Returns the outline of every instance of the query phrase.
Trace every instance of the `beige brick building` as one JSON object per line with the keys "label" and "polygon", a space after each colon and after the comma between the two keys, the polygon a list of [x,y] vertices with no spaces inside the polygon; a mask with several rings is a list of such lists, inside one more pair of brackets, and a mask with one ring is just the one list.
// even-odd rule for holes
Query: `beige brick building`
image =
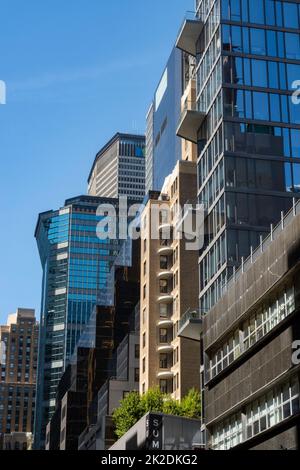
{"label": "beige brick building", "polygon": [[[195,201],[197,186],[197,172],[196,163],[192,161],[179,161],[171,175],[167,178],[160,196],[151,195],[142,216],[141,229],[141,315],[140,360],[140,392],[143,393],[150,388],[158,386],[163,392],[171,393],[174,398],[179,399],[183,396],[193,387],[199,388],[199,347],[196,342],[178,337],[179,322],[182,316],[190,309],[194,309],[198,304],[198,251],[186,251],[186,239],[178,239],[176,228],[178,221],[177,213],[178,205],[182,207],[188,202]],[[159,235],[154,239],[155,228]]]}

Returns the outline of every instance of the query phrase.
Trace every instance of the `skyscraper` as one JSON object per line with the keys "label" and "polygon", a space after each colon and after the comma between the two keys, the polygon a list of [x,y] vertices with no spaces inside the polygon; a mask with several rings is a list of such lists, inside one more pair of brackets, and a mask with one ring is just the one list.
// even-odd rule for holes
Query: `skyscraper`
{"label": "skyscraper", "polygon": [[145,136],[117,133],[98,153],[95,158],[88,180],[88,193],[93,196],[108,197],[116,198],[122,195],[126,195],[132,199],[142,200],[145,194]]}
{"label": "skyscraper", "polygon": [[173,49],[159,83],[147,115],[146,144],[146,193],[150,190],[161,190],[165,179],[172,171],[177,161],[181,159],[181,139],[176,136],[176,128],[180,113],[184,73],[183,54],[178,49],[174,48]]}
{"label": "skyscraper", "polygon": [[[179,206],[183,208],[187,201],[195,199],[197,191],[197,167],[195,162],[187,161],[179,161],[164,185],[160,197],[151,195],[142,214],[141,229],[141,309],[140,332],[140,392],[144,393],[152,387],[159,387],[162,392],[172,394],[173,398],[180,399],[186,395],[191,388],[199,387],[200,379],[199,375],[200,361],[199,345],[193,341],[178,337],[177,333],[180,320],[188,311],[197,309],[198,299],[198,250],[186,251],[185,239],[180,239],[177,235],[178,217],[176,210]],[[152,237],[153,230],[158,222],[158,237]],[[159,221],[154,220],[159,217]]]}
{"label": "skyscraper", "polygon": [[37,366],[38,340],[39,328],[35,318],[35,311],[31,309],[27,309],[19,308],[15,314],[9,315],[7,325],[0,327],[0,365],[1,369],[0,384],[0,439],[5,450],[24,450],[31,446],[32,438],[35,403],[36,374]]}
{"label": "skyscraper", "polygon": [[257,0],[196,0],[196,15],[188,15],[183,24],[177,40],[177,47],[196,58],[196,66],[194,78],[197,100],[186,101],[177,130],[178,135],[198,144],[198,197],[207,207],[205,247],[200,254],[200,307],[206,311],[216,303],[234,270],[267,233],[270,225],[280,220],[281,212],[291,207],[293,197],[299,197],[300,171],[300,106],[293,103],[294,81],[300,76],[299,1],[293,2]]}
{"label": "skyscraper", "polygon": [[102,216],[96,214],[99,204],[110,204],[115,210],[118,220],[119,202],[115,199],[101,198],[89,196],[80,196],[67,200],[61,209],[40,214],[35,234],[39,250],[43,271],[41,314],[41,328],[40,332],[37,398],[37,410],[35,424],[35,447],[39,448],[44,445],[45,433],[45,428],[55,410],[55,402],[57,386],[61,376],[67,365],[85,325],[88,321],[94,307],[98,304],[106,286],[106,281],[113,263],[119,252],[120,244],[117,232],[114,239],[98,237],[100,230],[98,224],[105,219],[111,220],[111,215]]}

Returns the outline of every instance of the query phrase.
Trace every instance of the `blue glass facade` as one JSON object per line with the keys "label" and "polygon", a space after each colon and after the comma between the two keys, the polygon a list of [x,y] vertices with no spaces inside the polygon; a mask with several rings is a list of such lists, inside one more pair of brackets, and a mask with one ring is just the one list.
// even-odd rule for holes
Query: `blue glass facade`
{"label": "blue glass facade", "polygon": [[[161,190],[165,179],[172,171],[177,161],[181,159],[181,139],[175,135],[181,109],[181,99],[183,87],[183,77],[182,52],[174,48],[171,54],[155,95],[151,112],[151,117],[148,121],[151,128],[147,132],[146,143],[147,147],[146,162],[146,167],[151,174],[150,176],[146,171],[147,191],[152,190]],[[151,138],[151,145],[147,144]],[[152,159],[152,164],[148,161]]]}
{"label": "blue glass facade", "polygon": [[43,443],[45,428],[55,409],[55,401],[57,386],[61,376],[73,352],[83,330],[90,317],[94,307],[100,300],[107,285],[107,279],[112,266],[119,252],[121,242],[117,239],[113,240],[108,239],[100,240],[97,236],[97,226],[104,217],[96,214],[99,204],[108,203],[115,207],[118,215],[118,200],[86,196],[67,200],[63,209],[40,214],[36,231],[36,237],[43,269],[43,279],[41,317],[41,324],[37,395],[37,410],[35,428],[35,445],[38,449]]}
{"label": "blue glass facade", "polygon": [[205,245],[200,254],[200,307],[205,311],[210,309],[220,297],[228,279],[251,251],[270,230],[270,225],[279,222],[282,213],[291,207],[293,197],[299,197],[300,179],[300,106],[294,104],[292,97],[300,69],[300,2],[266,0],[196,0],[196,15],[199,33],[195,45],[197,96],[197,110],[202,116],[202,123],[198,129],[198,156],[199,200],[207,206],[205,229]]}

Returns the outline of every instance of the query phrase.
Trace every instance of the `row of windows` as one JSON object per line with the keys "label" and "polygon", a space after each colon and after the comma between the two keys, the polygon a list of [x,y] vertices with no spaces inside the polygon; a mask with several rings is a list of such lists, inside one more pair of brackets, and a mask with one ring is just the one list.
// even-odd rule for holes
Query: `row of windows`
{"label": "row of windows", "polygon": [[247,22],[258,24],[281,27],[298,29],[300,26],[300,6],[294,3],[284,1],[272,0],[222,0],[222,19],[226,20]]}
{"label": "row of windows", "polygon": [[213,65],[216,61],[219,56],[221,51],[220,34],[220,29],[218,29],[214,35],[208,48],[202,58],[197,71],[197,93],[199,94],[206,81],[212,70]]}
{"label": "row of windows", "polygon": [[222,235],[216,242],[201,262],[200,264],[201,280],[201,290],[205,287],[213,276],[217,273],[224,264],[227,258],[226,251],[226,241],[225,234]]}
{"label": "row of windows", "polygon": [[258,155],[266,155],[292,157],[300,158],[300,130],[277,127],[266,125],[235,123],[225,122],[224,126],[225,142],[225,151],[232,152],[237,152]]}
{"label": "row of windows", "polygon": [[223,152],[223,128],[221,125],[213,138],[210,143],[202,154],[201,159],[199,165],[199,187],[201,187],[219,158]]}
{"label": "row of windows", "polygon": [[226,165],[225,164],[226,172],[226,186],[229,188],[241,188],[260,189],[276,191],[289,191],[298,192],[300,189],[300,164],[285,163],[281,161],[261,160],[257,159],[225,157]]}
{"label": "row of windows", "polygon": [[249,54],[300,60],[300,41],[299,34],[252,28],[236,26],[223,25],[223,50],[228,51]]}
{"label": "row of windows", "polygon": [[264,395],[258,400],[252,403],[244,410],[240,413],[236,413],[235,415],[216,426],[212,433],[212,448],[216,450],[227,450],[236,446],[241,443],[291,417],[298,414],[300,410],[299,395],[299,382],[298,377],[294,377],[282,385],[276,387],[268,393]]}
{"label": "row of windows", "polygon": [[225,83],[245,85],[247,86],[271,88],[285,90],[293,90],[293,83],[300,78],[300,65],[280,62],[268,61],[260,59],[253,59],[229,56],[225,56],[223,60],[224,68],[224,79]]}
{"label": "row of windows", "polygon": [[206,112],[215,96],[218,90],[222,83],[222,75],[221,60],[219,60],[203,90],[200,95],[199,101],[200,105],[200,111]]}
{"label": "row of windows", "polygon": [[238,193],[228,193],[226,196],[226,206],[227,220],[229,224],[242,226],[249,225],[269,229],[271,224],[275,221],[279,221],[281,216],[281,211],[286,212],[292,207],[291,199],[282,197],[265,195]]}
{"label": "row of windows", "polygon": [[[222,103],[222,92],[220,92],[216,98],[208,113],[206,117],[205,124],[205,125],[201,127],[200,131],[204,138],[205,139],[207,139],[207,136],[211,136],[214,132],[223,114]],[[199,109],[201,106],[201,102],[198,102]]]}
{"label": "row of windows", "polygon": [[295,310],[295,301],[294,288],[288,288],[283,292],[270,305],[263,307],[252,315],[248,320],[244,322],[241,328],[236,330],[223,345],[211,358],[209,362],[209,378],[211,379],[218,375],[223,370],[227,367],[242,354],[267,334],[277,325]]}
{"label": "row of windows", "polygon": [[200,194],[200,200],[206,204],[208,208],[214,203],[217,198],[224,187],[224,159],[222,159],[210,178],[203,189]]}
{"label": "row of windows", "polygon": [[119,155],[122,156],[127,157],[125,156],[134,157],[144,157],[145,155],[145,144],[143,143],[139,143],[133,142],[135,143],[127,142],[120,142],[119,145]]}
{"label": "row of windows", "polygon": [[201,295],[200,300],[200,309],[203,311],[209,311],[217,302],[221,297],[225,290],[226,283],[226,279],[232,274],[232,268],[225,268],[222,272],[214,281],[210,287]]}
{"label": "row of windows", "polygon": [[223,195],[218,201],[205,219],[204,235],[205,237],[205,248],[214,240],[216,236],[224,225],[225,223],[225,199]]}
{"label": "row of windows", "polygon": [[229,88],[224,90],[224,112],[226,117],[244,118],[258,120],[279,122],[295,124],[300,124],[300,106],[293,103],[291,96],[275,94],[274,93],[256,92],[242,90],[230,89]]}
{"label": "row of windows", "polygon": [[[214,0],[214,2],[209,1],[210,4],[208,9],[205,8],[208,7],[208,5],[202,5],[205,10],[205,12],[201,7],[196,16],[202,21],[206,20],[199,39],[197,46],[197,57],[198,61],[201,60],[201,55],[206,49],[214,35],[216,29],[220,23],[220,0]],[[209,12],[209,10],[212,6],[212,8]]]}

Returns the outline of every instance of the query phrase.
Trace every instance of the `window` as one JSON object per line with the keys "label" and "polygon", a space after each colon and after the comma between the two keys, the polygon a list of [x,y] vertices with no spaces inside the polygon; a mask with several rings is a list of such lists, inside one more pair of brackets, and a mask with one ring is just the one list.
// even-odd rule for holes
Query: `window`
{"label": "window", "polygon": [[164,328],[161,328],[159,331],[159,342],[162,344],[168,343],[168,330]]}
{"label": "window", "polygon": [[135,382],[139,382],[139,368],[135,368]]}
{"label": "window", "polygon": [[168,294],[168,281],[166,280],[160,280],[159,283],[160,294]]}
{"label": "window", "polygon": [[159,368],[162,369],[168,369],[168,355],[166,354],[160,354],[159,361]]}
{"label": "window", "polygon": [[243,433],[242,419],[239,415],[235,415],[229,419],[225,421],[220,425],[215,428],[212,435],[212,448],[216,450],[227,450],[237,445],[242,442],[243,438],[242,431]]}
{"label": "window", "polygon": [[145,358],[143,358],[142,365],[142,369],[143,373],[145,373],[146,367]]}
{"label": "window", "polygon": [[161,393],[166,394],[168,393],[168,384],[167,380],[163,379],[161,379],[160,382],[160,389]]}
{"label": "window", "polygon": [[213,378],[229,365],[236,359],[240,356],[240,349],[239,330],[237,330],[234,335],[230,337],[227,341],[213,356],[210,362],[210,374],[211,378]]}
{"label": "window", "polygon": [[159,308],[160,318],[167,318],[168,316],[168,306],[169,305],[161,303],[163,304],[159,304]]}
{"label": "window", "polygon": [[135,344],[135,358],[138,359],[139,359],[140,355],[140,348],[139,344]]}
{"label": "window", "polygon": [[299,413],[300,409],[299,394],[299,382],[298,377],[295,377],[277,387],[247,406],[244,420],[242,410],[230,418],[224,421],[215,427],[212,433],[212,447],[216,450],[227,450],[252,437]]}
{"label": "window", "polygon": [[166,256],[160,256],[160,268],[161,270],[165,270],[168,269],[168,257]]}
{"label": "window", "polygon": [[143,338],[142,343],[144,349],[146,346],[146,333],[143,334]]}
{"label": "window", "polygon": [[252,404],[247,407],[246,418],[246,423],[247,439],[252,437],[296,414],[300,411],[299,402],[299,385],[298,380],[295,378],[281,386],[276,388]]}
{"label": "window", "polygon": [[242,353],[246,351],[257,342],[295,310],[295,299],[294,288],[290,287],[281,293],[270,305],[263,307],[254,313],[241,327],[241,329],[237,329],[233,335],[226,340],[220,348],[213,353],[210,359],[210,379],[212,379],[239,357]]}

